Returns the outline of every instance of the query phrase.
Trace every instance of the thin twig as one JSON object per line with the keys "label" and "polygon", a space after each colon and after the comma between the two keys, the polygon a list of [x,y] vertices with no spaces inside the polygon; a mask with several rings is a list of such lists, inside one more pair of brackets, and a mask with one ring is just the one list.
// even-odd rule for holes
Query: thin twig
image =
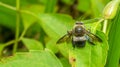
{"label": "thin twig", "polygon": [[96,24],[93,31],[95,33],[96,30],[98,26],[104,19],[103,18],[99,20]]}
{"label": "thin twig", "polygon": [[19,34],[19,30],[20,18],[20,12],[19,14],[20,6],[20,0],[16,0],[16,8],[17,12],[16,17],[16,32],[15,39],[15,43],[13,47],[13,53],[14,55],[17,49],[18,43]]}
{"label": "thin twig", "polygon": [[19,12],[28,14],[38,19],[38,16],[35,14],[29,11],[25,10],[19,10],[19,11],[14,7],[4,3],[0,2],[0,5],[12,10],[17,11]]}
{"label": "thin twig", "polygon": [[14,7],[1,2],[0,1],[0,5],[10,9],[13,10],[17,11],[16,10],[16,8]]}
{"label": "thin twig", "polygon": [[106,33],[107,27],[108,20],[104,20],[103,31],[105,33]]}

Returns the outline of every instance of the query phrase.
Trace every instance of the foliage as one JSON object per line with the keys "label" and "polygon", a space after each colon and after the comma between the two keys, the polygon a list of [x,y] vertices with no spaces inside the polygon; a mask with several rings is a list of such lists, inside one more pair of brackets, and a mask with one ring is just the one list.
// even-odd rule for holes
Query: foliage
{"label": "foliage", "polygon": [[[120,54],[119,49],[120,46],[118,37],[120,33],[119,32],[119,11],[118,9],[117,16],[113,19],[105,19],[102,14],[103,9],[105,5],[110,1],[108,0],[28,0],[0,0],[0,57],[1,61],[0,63],[0,67],[25,67],[23,66],[30,67],[35,67],[33,66],[40,67],[91,67],[104,67],[106,63],[106,67],[118,67],[119,58]],[[63,43],[59,45],[56,44],[57,40],[61,37],[67,33],[67,31],[72,29],[76,20],[84,22],[86,30],[90,29],[92,33],[96,35],[101,39],[102,39],[102,42],[96,42],[95,45],[91,45],[91,44],[87,42],[85,47],[83,48],[77,48],[73,49],[71,42],[69,43]],[[102,33],[102,29],[105,29],[105,33],[104,30]],[[108,26],[104,23],[108,23]],[[108,28],[103,28],[106,26]],[[109,48],[109,53],[108,51]]]}
{"label": "foliage", "polygon": [[119,6],[118,12],[116,16],[111,22],[111,27],[109,33],[109,40],[108,40],[110,48],[108,56],[108,59],[107,59],[109,62],[108,61],[106,67],[114,67],[112,66],[117,67],[118,67],[120,55],[120,48],[119,50],[120,46],[119,39],[120,41],[119,37],[120,39],[119,34],[120,31],[117,29],[119,29],[120,21],[119,17],[120,15],[120,11],[119,13],[120,8]]}
{"label": "foliage", "polygon": [[[26,66],[30,67],[34,67],[34,66],[38,67],[42,66],[40,67],[49,67],[47,66],[52,67],[57,67],[55,66],[60,67],[62,67],[62,65],[58,59],[57,60],[56,56],[52,55],[54,54],[48,50],[44,51],[32,51],[28,53],[18,53],[20,52],[16,53],[17,54],[13,57],[7,58],[3,58],[3,62],[0,63],[0,66],[3,67],[7,67],[11,66],[12,67],[17,67],[15,66],[19,67],[23,67]],[[45,58],[48,57],[50,58]]]}

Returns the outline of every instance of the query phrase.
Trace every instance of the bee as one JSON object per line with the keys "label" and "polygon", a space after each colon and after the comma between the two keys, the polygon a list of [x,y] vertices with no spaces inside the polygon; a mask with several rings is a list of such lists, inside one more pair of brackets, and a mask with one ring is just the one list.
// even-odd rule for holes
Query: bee
{"label": "bee", "polygon": [[72,30],[71,31],[67,31],[67,34],[66,34],[57,41],[57,44],[64,43],[62,42],[67,42],[71,41],[73,48],[78,47],[85,47],[86,41],[88,41],[91,45],[95,45],[95,41],[102,42],[102,41],[99,37],[87,30],[85,28],[84,24],[81,22],[76,22]]}

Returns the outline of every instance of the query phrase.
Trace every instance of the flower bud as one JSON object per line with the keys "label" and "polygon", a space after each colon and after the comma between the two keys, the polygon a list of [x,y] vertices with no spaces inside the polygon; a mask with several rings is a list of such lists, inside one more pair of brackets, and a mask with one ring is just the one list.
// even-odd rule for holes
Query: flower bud
{"label": "flower bud", "polygon": [[113,19],[115,16],[116,15],[119,4],[119,0],[112,0],[114,1],[110,1],[105,7],[103,11],[103,15],[104,19]]}

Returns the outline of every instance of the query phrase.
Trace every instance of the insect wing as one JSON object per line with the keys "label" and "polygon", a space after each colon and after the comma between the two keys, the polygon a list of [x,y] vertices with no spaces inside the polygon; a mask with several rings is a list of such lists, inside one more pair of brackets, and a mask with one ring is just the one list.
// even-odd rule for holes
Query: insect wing
{"label": "insect wing", "polygon": [[58,44],[65,42],[67,42],[71,39],[71,35],[67,34],[66,34],[58,40],[57,43]]}
{"label": "insect wing", "polygon": [[92,43],[97,42],[95,41],[102,42],[102,40],[96,35],[92,33],[87,31],[86,33],[89,37],[89,42]]}

